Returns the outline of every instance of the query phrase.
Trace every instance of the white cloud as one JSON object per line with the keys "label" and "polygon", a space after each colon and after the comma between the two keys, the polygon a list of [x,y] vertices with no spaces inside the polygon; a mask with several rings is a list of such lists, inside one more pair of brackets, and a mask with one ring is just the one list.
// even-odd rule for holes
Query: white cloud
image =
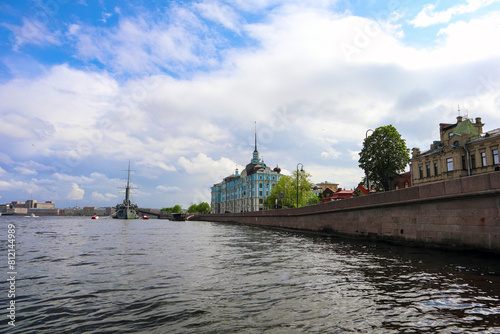
{"label": "white cloud", "polygon": [[112,201],[118,197],[118,196],[109,193],[103,194],[100,193],[96,191],[94,191],[91,196],[93,200],[101,202],[108,202]]}
{"label": "white cloud", "polygon": [[169,165],[166,162],[166,158],[161,154],[152,152],[144,156],[141,160],[136,163],[139,166],[143,166],[149,169],[154,169],[158,168],[164,171],[171,172],[176,172],[176,170],[175,166]]}
{"label": "white cloud", "polygon": [[240,24],[239,23],[240,19],[239,16],[230,6],[218,3],[215,1],[205,1],[194,5],[199,9],[203,17],[218,23],[222,25],[226,28],[234,31],[239,32],[240,28],[239,29]]}
{"label": "white cloud", "polygon": [[409,22],[416,27],[426,27],[437,24],[450,22],[453,17],[461,14],[472,13],[480,9],[488,6],[494,3],[499,1],[497,0],[467,0],[465,4],[458,4],[445,10],[439,11],[435,11],[436,5],[430,4],[425,5],[421,12],[420,11],[415,18]]}
{"label": "white cloud", "polygon": [[66,198],[69,200],[82,200],[84,196],[84,192],[86,192],[77,185],[79,184],[73,183],[72,186],[71,190],[68,194]]}
{"label": "white cloud", "polygon": [[20,26],[4,23],[2,25],[7,28],[13,33],[14,41],[14,50],[18,50],[24,45],[29,44],[33,44],[41,46],[50,45],[50,44],[57,45],[61,45],[60,36],[61,35],[59,31],[50,31],[42,22],[24,17],[22,20],[22,25]]}
{"label": "white cloud", "polygon": [[94,181],[93,179],[88,177],[71,175],[59,173],[54,173],[52,176],[54,180],[58,181],[69,182],[73,183],[73,185],[76,185],[77,183],[82,184],[88,184]]}
{"label": "white cloud", "polygon": [[174,5],[161,18],[157,18],[149,13],[142,13],[139,18],[126,17],[120,18],[119,25],[113,28],[101,28],[78,25],[72,25],[69,30],[69,37],[76,41],[79,57],[84,60],[96,60],[117,72],[133,73],[156,72],[164,69],[183,72],[185,66],[203,66],[213,61],[216,54],[215,44],[218,43],[216,38],[212,38],[210,31],[190,9]]}
{"label": "white cloud", "polygon": [[[277,162],[284,172],[294,170],[299,160],[318,181],[330,180],[354,188],[362,176],[357,163],[359,150],[367,129],[393,123],[408,141],[408,146],[428,145],[439,136],[436,123],[454,121],[457,105],[466,99],[470,113],[479,116],[492,128],[499,127],[498,103],[500,70],[497,66],[500,48],[494,37],[500,35],[498,11],[444,27],[426,48],[410,47],[399,37],[402,27],[393,19],[384,22],[332,12],[325,1],[311,6],[300,1],[283,2],[271,0],[252,2],[238,1],[231,4],[206,1],[195,5],[177,5],[164,21],[150,12],[133,17],[120,14],[119,25],[109,24],[106,28],[90,27],[81,21],[68,27],[67,37],[76,45],[76,56],[84,65],[78,69],[68,64],[48,66],[40,76],[5,79],[0,85],[0,142],[6,143],[0,155],[5,180],[16,167],[27,174],[16,174],[11,181],[3,181],[3,188],[25,190],[33,183],[40,187],[34,196],[64,200],[70,189],[76,199],[83,197],[83,187],[88,193],[84,203],[112,198],[108,191],[124,185],[124,181],[107,177],[126,168],[128,160],[132,158],[134,182],[143,191],[135,197],[149,206],[163,206],[158,192],[173,193],[179,202],[190,203],[194,197],[208,196],[210,186],[249,162],[253,148],[253,124],[257,120],[260,153],[271,166]],[[249,43],[250,47],[230,47],[230,34]],[[341,45],[350,45],[356,50],[348,60]],[[243,20],[248,12],[263,16],[248,23]],[[24,161],[34,161],[58,171],[43,170]],[[92,65],[96,61],[105,68],[99,71]],[[263,8],[271,8],[267,13],[258,12]],[[42,176],[33,179],[35,170]]]}
{"label": "white cloud", "polygon": [[459,62],[463,63],[470,62],[497,56],[500,54],[500,45],[494,42],[500,33],[500,12],[494,12],[477,19],[472,19],[467,22],[463,21],[459,21],[439,30],[438,35],[443,38],[443,46],[435,51],[429,55],[443,65],[446,61],[455,63]]}
{"label": "white cloud", "polygon": [[351,160],[355,161],[359,161],[360,156],[359,155],[360,151],[347,150],[349,151],[349,154],[351,158]]}
{"label": "white cloud", "polygon": [[[214,160],[203,153],[199,153],[198,155],[190,160],[184,157],[180,157],[178,161],[179,165],[183,167],[185,171],[189,174],[202,173],[212,173],[223,174],[226,176],[234,171],[237,166],[234,162],[227,158],[221,157],[218,161]],[[240,165],[240,169],[242,168]]]}
{"label": "white cloud", "polygon": [[171,193],[176,193],[181,191],[182,190],[178,187],[174,186],[166,186],[160,185],[156,187],[156,189],[162,192]]}
{"label": "white cloud", "polygon": [[14,167],[15,171],[24,175],[36,175],[39,173],[37,172],[54,170],[54,168],[53,167],[44,165],[45,164],[38,163],[32,160],[28,161],[18,163],[18,166]]}
{"label": "white cloud", "polygon": [[[0,86],[0,96],[2,100],[2,111],[3,121],[12,126],[17,126],[14,131],[19,131],[25,126],[25,132],[33,131],[29,122],[33,119],[41,119],[54,127],[58,131],[64,131],[64,127],[58,127],[59,124],[84,126],[89,125],[94,125],[95,117],[109,108],[109,104],[117,92],[117,83],[106,74],[96,72],[76,70],[65,64],[55,66],[42,76],[35,80],[22,78],[14,80]],[[8,109],[12,113],[5,113]]]}
{"label": "white cloud", "polygon": [[330,147],[325,151],[321,152],[321,158],[324,159],[334,159],[338,158],[341,154],[341,152],[340,152],[335,149],[331,147]]}
{"label": "white cloud", "polygon": [[25,182],[12,179],[9,181],[0,180],[0,190],[4,191],[11,190],[24,190],[30,187],[30,184],[29,184]]}
{"label": "white cloud", "polygon": [[14,168],[15,171],[23,175],[36,175],[37,173],[37,171],[32,169],[29,169],[25,167],[24,167],[19,166]]}

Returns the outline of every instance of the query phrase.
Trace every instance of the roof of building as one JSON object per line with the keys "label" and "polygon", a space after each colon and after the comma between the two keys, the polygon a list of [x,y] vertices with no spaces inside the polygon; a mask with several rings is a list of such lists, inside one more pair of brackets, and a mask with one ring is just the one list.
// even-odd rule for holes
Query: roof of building
{"label": "roof of building", "polygon": [[480,135],[478,130],[474,124],[469,120],[468,119],[466,120],[458,123],[456,127],[455,131],[453,131],[453,134],[462,136],[465,135],[470,135],[472,139],[473,138],[477,138]]}
{"label": "roof of building", "polygon": [[500,128],[499,128],[489,131],[482,135],[470,141],[470,143],[479,141],[486,140],[490,139],[494,137],[500,136]]}
{"label": "roof of building", "polygon": [[[487,132],[483,134],[478,134],[478,136],[472,138],[467,144],[481,141],[490,139],[494,137],[500,136],[500,128],[498,128]],[[427,151],[425,151],[418,155],[418,157],[422,157],[431,155],[437,153],[442,152],[444,147],[443,145],[440,145]],[[459,129],[457,125],[457,130],[453,134],[462,135],[467,134],[468,131],[472,131],[470,127],[466,125]],[[473,124],[469,122],[471,125],[475,128]],[[466,123],[465,121],[460,123]],[[477,133],[477,128],[476,131]]]}

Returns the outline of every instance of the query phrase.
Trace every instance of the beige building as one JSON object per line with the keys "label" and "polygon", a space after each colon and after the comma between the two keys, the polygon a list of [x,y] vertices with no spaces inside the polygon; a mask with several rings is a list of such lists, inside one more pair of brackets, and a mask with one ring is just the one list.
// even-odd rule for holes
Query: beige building
{"label": "beige building", "polygon": [[413,148],[412,157],[410,161],[412,178],[413,185],[428,183],[484,173],[493,171],[499,167],[500,128],[484,133],[483,128],[484,125],[479,117],[473,121],[459,116],[456,123],[452,124],[440,123],[440,140],[433,143],[428,151],[422,152],[417,148]]}
{"label": "beige building", "polygon": [[83,216],[92,216],[96,214],[97,207],[84,207],[82,213]]}
{"label": "beige building", "polygon": [[338,189],[338,185],[340,184],[332,183],[331,183],[327,181],[320,183],[317,184],[317,186],[321,187],[322,191],[322,192],[326,190],[328,188],[332,189],[335,193]]}

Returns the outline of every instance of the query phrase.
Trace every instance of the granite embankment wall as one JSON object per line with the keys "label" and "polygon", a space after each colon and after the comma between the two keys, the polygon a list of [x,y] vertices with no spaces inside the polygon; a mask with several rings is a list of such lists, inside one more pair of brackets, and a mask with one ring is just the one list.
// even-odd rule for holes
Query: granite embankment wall
{"label": "granite embankment wall", "polygon": [[216,222],[230,222],[319,232],[331,234],[367,237],[391,241],[449,248],[485,250],[500,253],[500,171],[393,191],[392,191],[300,208],[241,213],[200,215],[194,216],[189,220],[202,220]]}

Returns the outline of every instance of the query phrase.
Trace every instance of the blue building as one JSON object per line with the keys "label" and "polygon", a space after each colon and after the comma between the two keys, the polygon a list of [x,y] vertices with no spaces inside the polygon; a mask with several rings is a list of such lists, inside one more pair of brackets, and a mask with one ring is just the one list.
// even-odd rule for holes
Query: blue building
{"label": "blue building", "polygon": [[280,174],[281,170],[278,166],[272,169],[265,164],[260,158],[257,148],[257,134],[255,134],[255,149],[251,161],[240,174],[238,170],[233,174],[224,178],[222,182],[215,184],[211,189],[211,213],[229,213],[257,211],[266,209],[264,202],[266,197],[269,196],[271,190],[278,181],[282,175]]}

